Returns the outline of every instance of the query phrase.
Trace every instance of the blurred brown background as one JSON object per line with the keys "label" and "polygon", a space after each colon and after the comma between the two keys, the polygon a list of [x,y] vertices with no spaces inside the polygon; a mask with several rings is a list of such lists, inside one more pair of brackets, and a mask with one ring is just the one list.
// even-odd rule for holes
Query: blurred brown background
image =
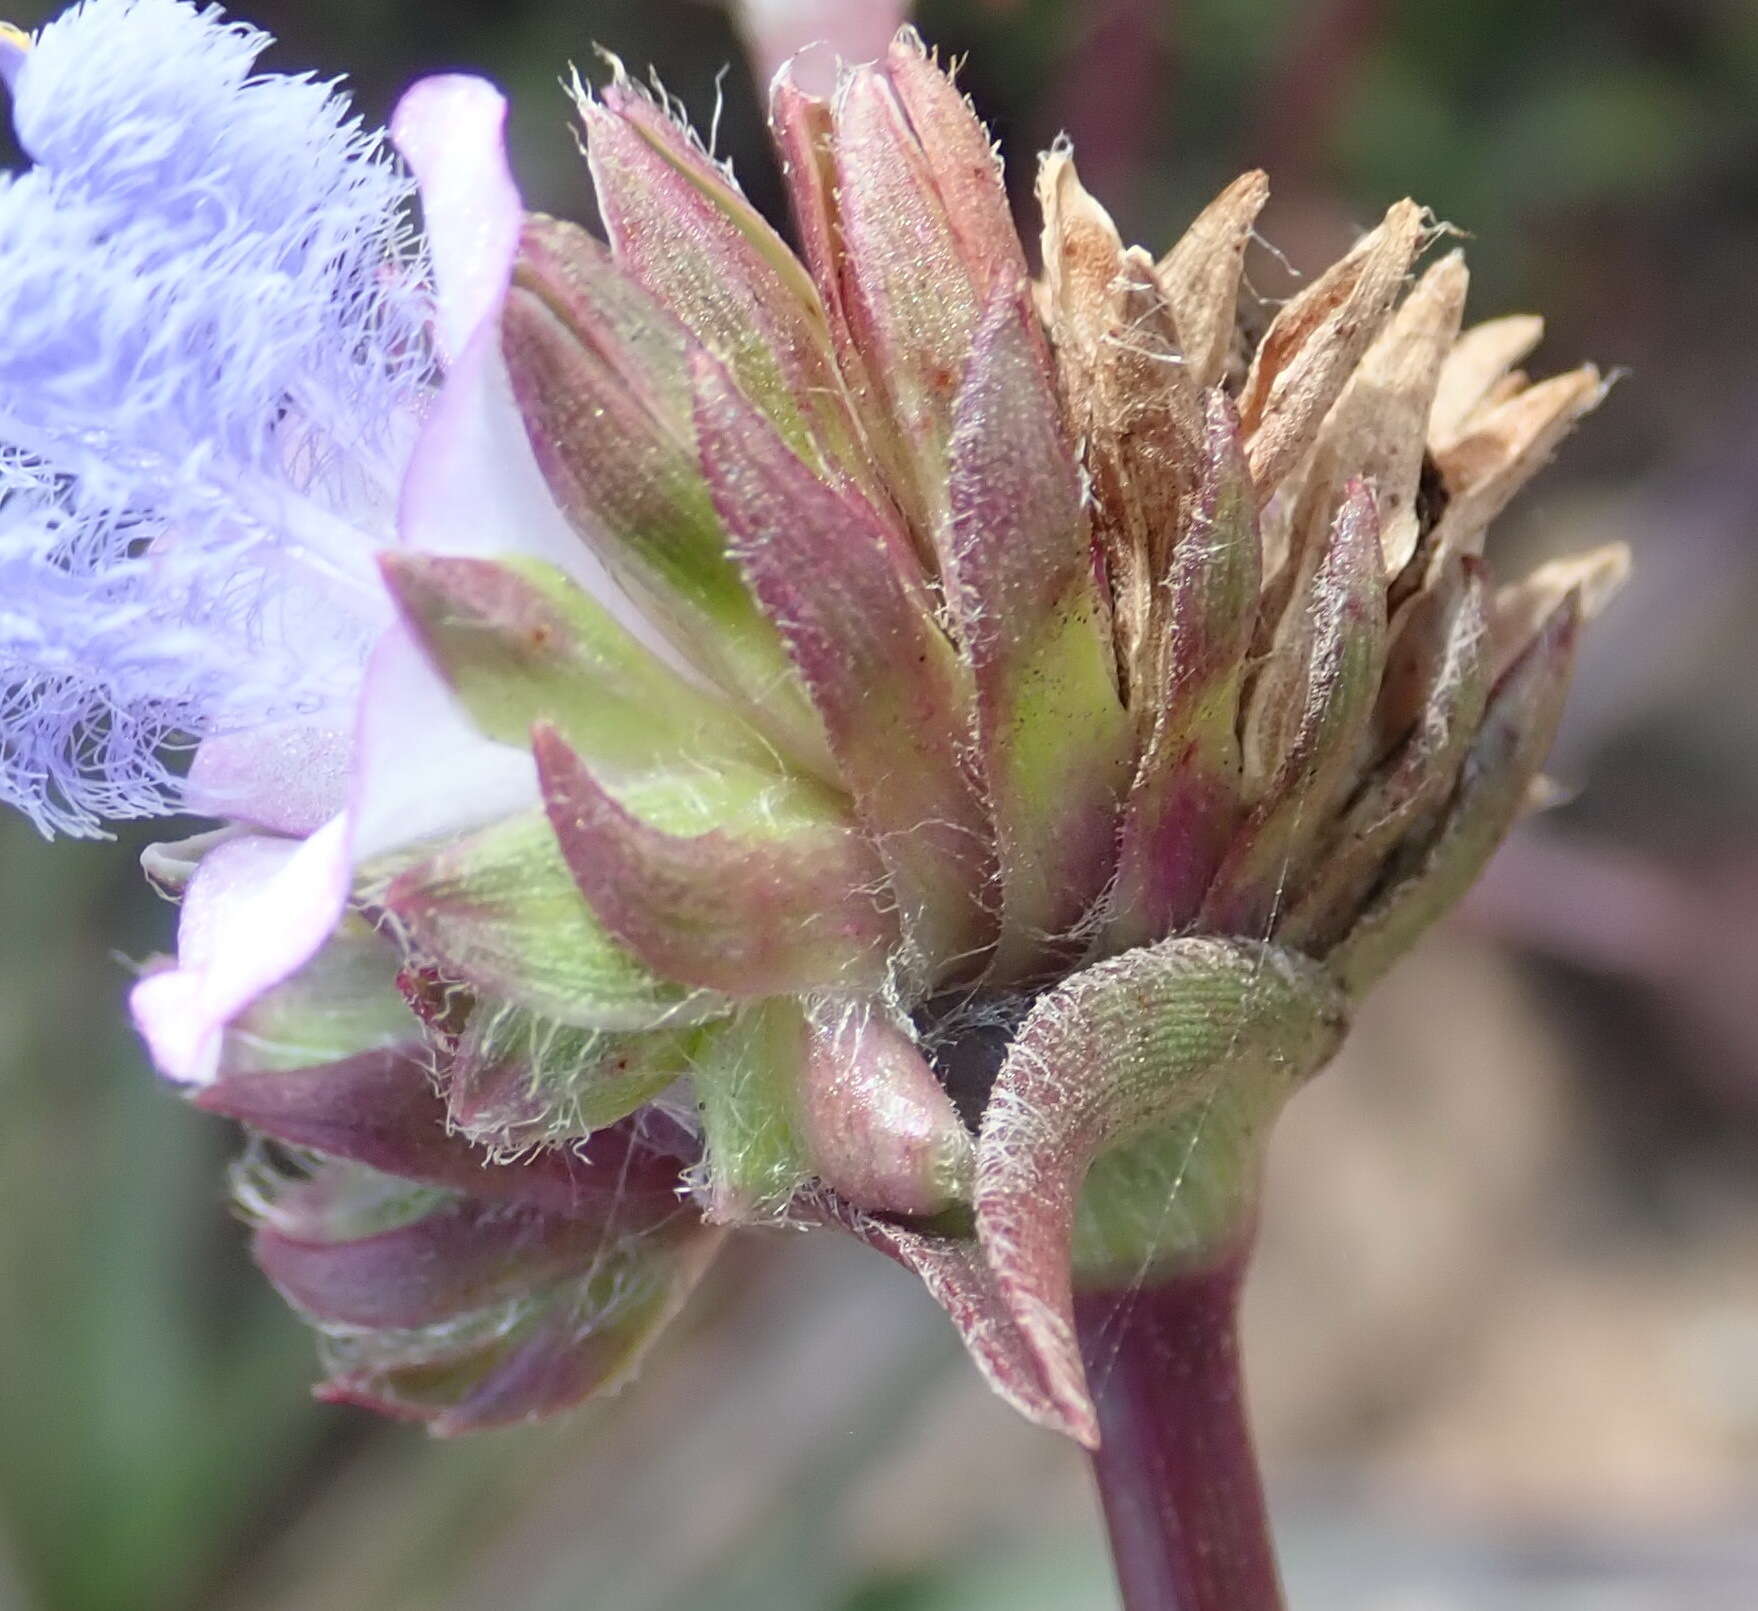
{"label": "blurred brown background", "polygon": [[[1261,1432],[1298,1611],[1744,1611],[1758,1602],[1758,404],[1758,9],[1748,0],[1092,0],[925,0],[917,16],[931,40],[972,57],[965,81],[1007,145],[1023,197],[1034,153],[1062,127],[1127,233],[1158,250],[1227,177],[1261,163],[1276,189],[1262,231],[1296,266],[1317,267],[1407,191],[1470,234],[1474,313],[1546,312],[1545,369],[1593,358],[1629,374],[1496,534],[1500,564],[1621,537],[1637,549],[1635,581],[1594,635],[1553,771],[1578,795],[1510,844],[1466,913],[1383,988],[1340,1063],[1294,1106],[1277,1140],[1247,1334]],[[46,846],[7,820],[0,849],[0,1609],[52,1611],[1074,1611],[1113,1603],[1080,1460],[987,1399],[937,1314],[903,1276],[861,1251],[788,1236],[742,1243],[630,1393],[558,1425],[451,1446],[307,1400],[310,1341],[249,1270],[220,1188],[231,1136],[155,1087],[121,1017],[125,963],[168,942],[173,918],[136,877],[139,844]],[[704,123],[722,92],[719,144],[762,205],[778,203],[751,76],[726,13],[699,0],[258,0],[239,8],[282,38],[275,65],[346,73],[375,121],[414,75],[440,67],[485,71],[514,94],[516,163],[533,207],[590,213],[557,77],[598,40],[662,75]],[[1265,297],[1290,283],[1267,252],[1252,270]]]}

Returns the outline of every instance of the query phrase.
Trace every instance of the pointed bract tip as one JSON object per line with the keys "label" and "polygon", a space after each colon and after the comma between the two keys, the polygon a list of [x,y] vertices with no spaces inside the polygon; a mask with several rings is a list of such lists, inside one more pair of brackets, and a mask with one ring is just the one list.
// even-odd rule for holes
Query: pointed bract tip
{"label": "pointed bract tip", "polygon": [[891,52],[905,51],[932,61],[937,59],[936,54],[925,42],[918,28],[912,23],[906,22],[898,28],[892,39]]}

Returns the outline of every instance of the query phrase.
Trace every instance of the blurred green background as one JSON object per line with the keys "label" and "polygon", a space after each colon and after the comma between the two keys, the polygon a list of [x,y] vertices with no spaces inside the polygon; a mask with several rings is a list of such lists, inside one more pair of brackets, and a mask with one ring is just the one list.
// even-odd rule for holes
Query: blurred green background
{"label": "blurred green background", "polygon": [[[1033,154],[1063,128],[1126,232],[1157,250],[1227,177],[1261,163],[1276,189],[1262,231],[1295,266],[1318,267],[1405,192],[1469,233],[1474,313],[1546,312],[1546,370],[1593,358],[1628,377],[1496,534],[1501,564],[1621,536],[1637,547],[1637,580],[1594,637],[1554,769],[1579,796],[1511,843],[1470,908],[1385,988],[1341,1063],[1297,1103],[1277,1140],[1247,1338],[1261,1431],[1297,1611],[1737,1611],[1758,1585],[1758,362],[1758,9],[1748,0],[1010,0],[926,0],[916,14],[931,41],[972,56],[965,81],[1007,145],[1022,198]],[[739,1246],[630,1392],[555,1426],[450,1445],[309,1400],[310,1340],[250,1270],[221,1188],[232,1136],[154,1085],[120,1010],[129,962],[169,943],[173,916],[137,878],[138,832],[112,845],[44,844],[12,819],[0,825],[0,1600],[2,1611],[1040,1611],[1113,1603],[1080,1460],[988,1401],[935,1312],[901,1275],[863,1252],[784,1236]],[[718,142],[758,200],[779,211],[752,78],[729,15],[700,0],[260,0],[239,9],[281,37],[274,65],[347,74],[374,121],[413,76],[442,67],[484,71],[514,95],[515,162],[532,206],[591,216],[558,77],[598,41],[661,75],[703,123],[723,96]],[[1267,252],[1251,272],[1266,297],[1289,283]],[[27,27],[55,8],[13,4]]]}

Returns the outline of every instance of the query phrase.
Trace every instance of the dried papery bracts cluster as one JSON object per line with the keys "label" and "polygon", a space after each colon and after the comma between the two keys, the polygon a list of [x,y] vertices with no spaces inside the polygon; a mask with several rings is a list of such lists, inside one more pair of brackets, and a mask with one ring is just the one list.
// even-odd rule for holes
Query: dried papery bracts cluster
{"label": "dried papery bracts cluster", "polygon": [[[265,810],[260,795],[309,781],[310,725],[205,739],[192,784],[230,828],[150,858],[185,901],[180,959],[136,994],[160,1063],[264,1137],[239,1173],[265,1271],[326,1334],[333,1393],[457,1430],[545,1412],[620,1379],[732,1224],[837,1225],[918,1271],[996,1387],[1029,1416],[1092,1443],[1098,1435],[1070,1320],[1073,1288],[1202,1264],[1247,1235],[1261,1137],[1283,1100],[1334,1049],[1358,997],[1464,889],[1534,793],[1582,625],[1623,573],[1611,550],[1498,586],[1482,556],[1487,526],[1604,390],[1592,368],[1533,383],[1518,368],[1540,331],[1524,317],[1461,329],[1467,271],[1457,251],[1419,266],[1441,231],[1409,201],[1277,310],[1242,292],[1242,264],[1268,186],[1254,173],[1229,186],[1162,258],[1126,245],[1061,148],[1041,161],[1042,272],[1030,273],[988,135],[945,71],[908,31],[879,64],[848,69],[828,102],[777,80],[771,108],[802,250],[797,257],[666,102],[622,75],[577,100],[605,235],[520,211],[498,151],[499,99],[471,80],[418,85],[392,129],[421,186],[434,274],[436,366],[371,584],[389,597],[327,811]],[[241,961],[228,948],[268,925],[291,937]]]}

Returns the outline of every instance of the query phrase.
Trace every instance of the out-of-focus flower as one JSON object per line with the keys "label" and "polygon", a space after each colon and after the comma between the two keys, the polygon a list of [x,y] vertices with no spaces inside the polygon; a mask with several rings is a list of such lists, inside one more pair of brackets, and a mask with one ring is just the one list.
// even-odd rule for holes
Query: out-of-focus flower
{"label": "out-of-focus flower", "polygon": [[[1249,340],[1235,306],[1264,177],[1236,181],[1160,260],[1125,245],[1060,148],[1040,167],[1044,274],[1030,281],[986,130],[911,32],[821,102],[780,78],[772,108],[804,253],[797,259],[662,99],[617,76],[578,102],[608,240],[522,211],[500,148],[501,100],[477,80],[429,79],[404,98],[391,134],[420,187],[425,243],[404,234],[400,172],[322,85],[247,74],[261,37],[170,0],[90,0],[9,61],[21,137],[39,164],[0,194],[0,297],[25,338],[0,358],[1,564],[17,568],[0,626],[7,790],[47,827],[187,804],[226,826],[148,855],[148,872],[184,901],[178,955],[136,987],[135,1013],[163,1070],[263,1136],[238,1175],[265,1270],[329,1339],[332,1393],[459,1429],[546,1412],[623,1377],[732,1223],[837,1224],[919,1271],[999,1390],[1030,1416],[1091,1443],[1098,1434],[1073,1327],[1073,1292],[1217,1260],[1247,1233],[1261,1135],[1285,1096],[1331,1052],[1357,998],[1469,884],[1535,787],[1582,620],[1622,571],[1611,551],[1495,588],[1481,554],[1486,526],[1604,389],[1592,368],[1533,384],[1514,368],[1540,334],[1527,318],[1459,330],[1467,276],[1456,252],[1409,280],[1436,229],[1407,201]],[[186,782],[163,765],[169,736],[200,741]]]}
{"label": "out-of-focus flower", "polygon": [[814,89],[833,86],[838,61],[863,62],[883,56],[894,34],[911,12],[911,0],[731,0],[758,76],[766,83],[806,51],[812,53],[794,68],[803,86]]}

